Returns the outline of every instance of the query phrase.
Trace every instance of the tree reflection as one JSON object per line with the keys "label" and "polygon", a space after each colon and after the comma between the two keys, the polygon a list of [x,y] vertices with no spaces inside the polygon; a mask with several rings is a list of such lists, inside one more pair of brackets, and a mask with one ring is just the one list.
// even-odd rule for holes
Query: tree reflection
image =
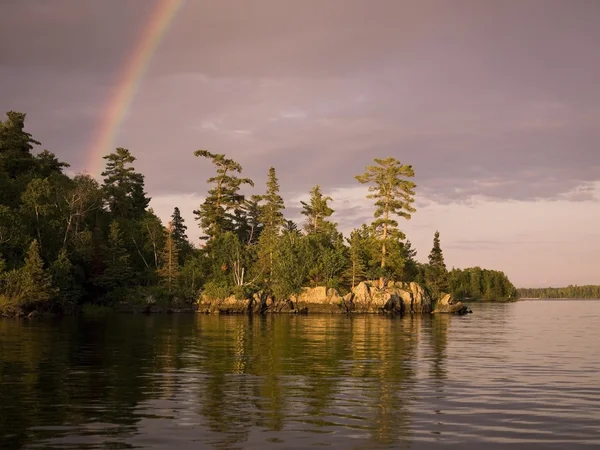
{"label": "tree reflection", "polygon": [[[444,380],[448,325],[447,317],[424,318],[420,317],[393,318],[377,316],[281,316],[262,317],[230,316],[170,316],[140,317],[118,316],[94,320],[68,319],[57,322],[0,320],[0,448],[17,448],[35,443],[51,442],[66,436],[84,447],[108,440],[128,446],[143,427],[144,433],[162,433],[161,428],[178,429],[196,443],[200,442],[217,447],[245,446],[251,439],[254,446],[275,439],[285,441],[289,433],[308,435],[310,444],[327,444],[350,435],[375,445],[408,445],[412,442],[411,417],[416,385],[424,375],[440,382]],[[427,373],[419,373],[419,359],[424,350],[431,366]]]}

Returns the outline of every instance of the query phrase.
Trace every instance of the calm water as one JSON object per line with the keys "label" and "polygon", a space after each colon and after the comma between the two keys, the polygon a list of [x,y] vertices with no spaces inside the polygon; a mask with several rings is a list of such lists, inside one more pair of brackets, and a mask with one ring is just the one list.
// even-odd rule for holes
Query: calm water
{"label": "calm water", "polygon": [[600,301],[570,301],[526,301],[510,304],[471,304],[474,314],[463,317],[438,316],[397,319],[374,316],[222,317],[214,316],[120,316],[95,320],[75,318],[52,321],[0,320],[0,449],[111,449],[134,448],[169,449],[229,448],[284,449],[324,446],[331,448],[558,448],[600,448]]}

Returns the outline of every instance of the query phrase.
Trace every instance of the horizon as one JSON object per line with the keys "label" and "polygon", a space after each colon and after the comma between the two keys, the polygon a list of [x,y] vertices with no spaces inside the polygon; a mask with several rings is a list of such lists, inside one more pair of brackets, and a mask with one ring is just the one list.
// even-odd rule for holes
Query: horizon
{"label": "horizon", "polygon": [[[600,76],[600,59],[596,47],[600,39],[600,2],[541,1],[489,3],[470,1],[445,2],[347,1],[282,3],[272,0],[230,8],[223,1],[182,4],[153,53],[122,123],[116,125],[113,147],[127,147],[137,159],[135,169],[144,175],[151,206],[166,224],[176,205],[186,220],[189,238],[197,244],[200,231],[191,211],[202,202],[213,166],[192,154],[201,147],[237,160],[255,184],[254,193],[263,192],[269,166],[275,166],[286,205],[286,217],[301,224],[300,201],[308,198],[310,188],[318,183],[333,200],[334,219],[346,237],[355,226],[372,221],[373,203],[365,197],[367,188],[353,179],[377,158],[393,157],[415,168],[416,211],[410,221],[399,219],[399,227],[418,251],[417,260],[426,261],[437,229],[448,269],[474,267],[503,271],[518,288],[600,284],[600,94],[595,86]],[[161,1],[133,4],[110,0],[103,3],[62,0],[49,4],[39,1],[0,4],[0,62],[2,113],[11,110],[27,113],[26,130],[42,143],[35,151],[47,149],[71,165],[70,174],[94,169],[88,161],[119,79]]]}

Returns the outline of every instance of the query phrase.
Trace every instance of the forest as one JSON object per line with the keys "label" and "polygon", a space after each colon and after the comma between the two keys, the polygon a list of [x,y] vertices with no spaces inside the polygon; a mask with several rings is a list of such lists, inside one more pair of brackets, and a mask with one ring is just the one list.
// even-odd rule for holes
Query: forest
{"label": "forest", "polygon": [[557,299],[600,299],[600,285],[586,285],[580,286],[574,285],[570,285],[566,287],[552,288],[522,288],[518,289],[518,295],[522,298]]}
{"label": "forest", "polygon": [[67,175],[64,170],[70,166],[48,150],[33,152],[40,144],[25,128],[26,113],[9,111],[0,123],[0,313],[11,315],[39,311],[61,314],[75,313],[87,305],[112,307],[118,303],[141,304],[151,298],[166,306],[193,305],[200,294],[217,299],[232,295],[242,299],[262,290],[279,299],[284,299],[308,286],[325,286],[347,291],[363,280],[387,279],[422,282],[434,297],[448,291],[462,299],[502,300],[516,298],[517,292],[504,273],[478,268],[446,270],[439,233],[435,233],[427,264],[416,261],[416,251],[401,229],[399,219],[409,220],[416,211],[413,206],[415,193],[414,169],[390,157],[376,160],[355,181],[369,186],[369,196],[375,207],[373,221],[356,228],[345,238],[332,220],[331,198],[317,184],[310,190],[310,200],[301,203],[305,223],[299,224],[287,219],[275,167],[269,167],[267,185],[250,196],[242,195],[242,189],[255,188],[253,181],[243,176],[241,165],[225,155],[203,150],[193,152],[199,164],[210,164],[214,174],[206,181],[209,187],[205,200],[193,213],[203,234],[200,244],[190,242],[186,234],[187,227],[176,204],[170,221],[165,225],[149,206],[144,175],[134,169],[135,157],[128,149],[119,148],[104,157],[105,165],[101,182],[86,174]]}

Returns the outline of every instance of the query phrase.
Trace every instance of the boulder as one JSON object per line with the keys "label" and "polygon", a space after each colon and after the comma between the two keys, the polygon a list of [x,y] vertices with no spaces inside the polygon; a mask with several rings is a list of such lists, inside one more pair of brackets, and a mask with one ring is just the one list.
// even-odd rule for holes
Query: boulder
{"label": "boulder", "polygon": [[454,299],[451,294],[446,294],[440,298],[437,303],[433,313],[447,313],[460,315],[469,313],[473,313],[470,309],[461,302]]}
{"label": "boulder", "polygon": [[429,313],[432,309],[432,304],[431,299],[425,290],[418,283],[389,282],[380,289],[378,281],[368,281],[360,283],[352,290],[354,309],[359,312],[393,312],[402,314],[413,313]]}

